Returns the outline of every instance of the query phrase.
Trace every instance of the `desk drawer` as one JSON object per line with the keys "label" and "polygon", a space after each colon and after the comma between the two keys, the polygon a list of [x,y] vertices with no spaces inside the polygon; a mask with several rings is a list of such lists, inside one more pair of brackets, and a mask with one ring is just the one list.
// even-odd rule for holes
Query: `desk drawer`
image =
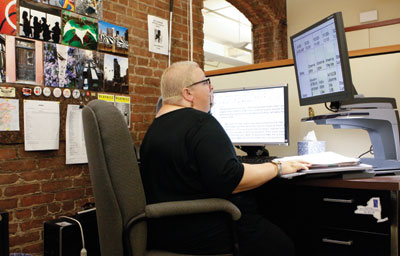
{"label": "desk drawer", "polygon": [[316,245],[315,251],[315,255],[334,256],[338,255],[343,256],[371,255],[388,256],[390,255],[390,239],[389,235],[383,235],[371,233],[328,229],[323,229],[320,234],[313,238],[314,240],[312,244]]}
{"label": "desk drawer", "polygon": [[[304,191],[305,195],[315,197],[311,200],[314,205],[313,207],[312,217],[315,218],[314,223],[318,223],[318,226],[338,228],[365,231],[386,234],[390,234],[390,191],[380,191],[349,189],[312,188],[308,191]],[[366,207],[369,203],[376,206],[374,207]],[[381,211],[376,207],[380,202]],[[361,214],[361,212],[368,213],[370,214]],[[371,213],[375,212],[376,217]],[[379,222],[378,220],[380,212],[380,220]],[[354,212],[358,209],[358,213]]]}

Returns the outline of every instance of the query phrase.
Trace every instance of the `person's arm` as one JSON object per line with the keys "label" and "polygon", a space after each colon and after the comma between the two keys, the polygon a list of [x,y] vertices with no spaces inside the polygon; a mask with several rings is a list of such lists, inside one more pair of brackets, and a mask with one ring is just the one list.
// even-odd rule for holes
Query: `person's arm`
{"label": "person's arm", "polygon": [[[262,185],[277,176],[279,172],[277,165],[273,163],[263,163],[261,164],[243,164],[244,168],[243,176],[238,186],[234,189],[233,193],[237,193],[253,189],[258,187]],[[286,161],[282,163],[282,174],[287,174],[296,172],[303,169],[308,169],[309,165],[308,163],[300,161]]]}

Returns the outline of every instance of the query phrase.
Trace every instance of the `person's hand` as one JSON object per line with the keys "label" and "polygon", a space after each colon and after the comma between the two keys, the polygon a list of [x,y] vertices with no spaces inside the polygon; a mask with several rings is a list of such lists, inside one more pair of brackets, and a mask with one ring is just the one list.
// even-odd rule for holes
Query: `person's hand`
{"label": "person's hand", "polygon": [[281,162],[282,166],[282,174],[288,174],[296,172],[300,170],[308,170],[311,165],[310,163],[303,161],[295,160],[291,160],[289,161],[283,161]]}

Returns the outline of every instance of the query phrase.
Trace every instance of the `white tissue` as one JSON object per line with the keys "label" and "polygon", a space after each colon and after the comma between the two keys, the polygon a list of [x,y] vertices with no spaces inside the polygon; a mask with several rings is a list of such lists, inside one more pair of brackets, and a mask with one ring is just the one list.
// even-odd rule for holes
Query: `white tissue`
{"label": "white tissue", "polygon": [[316,135],[313,129],[311,132],[310,130],[304,138],[303,136],[303,141],[317,141]]}
{"label": "white tissue", "polygon": [[298,144],[298,155],[312,154],[316,153],[325,152],[325,141],[317,141],[317,138],[314,131],[313,130],[309,132],[308,132],[306,136],[303,139],[303,141],[299,141]]}

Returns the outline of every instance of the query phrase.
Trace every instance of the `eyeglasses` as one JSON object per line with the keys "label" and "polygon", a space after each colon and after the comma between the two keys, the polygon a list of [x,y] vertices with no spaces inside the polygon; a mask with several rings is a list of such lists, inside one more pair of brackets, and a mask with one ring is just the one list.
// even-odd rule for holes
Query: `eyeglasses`
{"label": "eyeglasses", "polygon": [[190,87],[198,84],[210,85],[211,83],[210,78],[206,78],[206,79],[193,83],[186,87]]}

